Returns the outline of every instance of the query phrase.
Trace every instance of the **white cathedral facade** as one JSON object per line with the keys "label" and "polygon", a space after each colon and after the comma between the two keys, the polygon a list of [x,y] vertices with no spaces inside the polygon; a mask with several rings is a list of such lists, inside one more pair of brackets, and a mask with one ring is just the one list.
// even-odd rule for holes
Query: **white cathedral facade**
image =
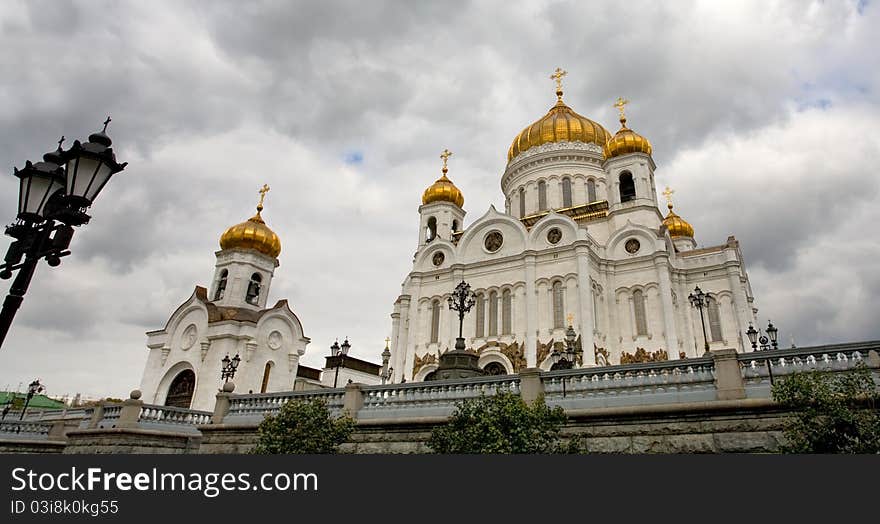
{"label": "white cathedral facade", "polygon": [[[742,335],[757,312],[739,245],[733,236],[714,246],[697,248],[693,227],[672,211],[671,199],[665,216],[659,209],[651,142],[627,127],[623,107],[626,101],[619,99],[620,129],[613,135],[601,125],[572,111],[563,101],[560,79],[563,72],[557,69],[557,102],[545,115],[514,138],[501,179],[505,210],[490,209],[465,228],[464,196],[446,175],[449,152],[444,150],[442,176],[424,192],[420,208],[420,233],[412,270],[406,277],[392,311],[392,352],[393,380],[424,381],[437,369],[440,355],[454,347],[459,328],[458,314],[446,305],[455,286],[464,279],[476,293],[476,305],[465,317],[463,332],[467,348],[479,354],[479,366],[489,374],[515,373],[527,367],[551,368],[551,350],[561,345],[569,324],[575,329],[583,355],[577,365],[586,366],[693,357],[704,354],[704,346],[748,350]],[[701,310],[692,307],[688,297],[698,285],[708,296],[708,304]]]}

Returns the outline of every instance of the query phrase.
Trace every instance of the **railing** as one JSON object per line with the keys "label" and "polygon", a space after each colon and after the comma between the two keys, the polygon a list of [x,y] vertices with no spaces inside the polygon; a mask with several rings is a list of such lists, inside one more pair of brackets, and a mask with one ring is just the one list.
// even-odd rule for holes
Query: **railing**
{"label": "railing", "polygon": [[[880,342],[841,344],[810,347],[748,352],[738,356],[747,397],[752,398],[770,396],[771,376],[774,381],[794,373],[818,370],[823,371],[840,372],[852,370],[861,364],[867,364],[868,352],[880,350]],[[880,374],[874,369],[875,382],[880,383]]]}
{"label": "railing", "polygon": [[112,428],[116,427],[120,417],[122,409],[122,404],[105,404],[103,408],[103,415],[100,421],[98,421],[97,428],[105,429],[106,428]]}
{"label": "railing", "polygon": [[48,440],[50,432],[53,426],[53,422],[39,422],[11,420],[4,420],[0,422],[0,439],[17,440]]}
{"label": "railing", "polygon": [[714,369],[713,359],[709,357],[701,358],[645,363],[545,372],[542,376],[545,398],[548,405],[559,405],[569,409],[592,408],[704,401],[715,399]]}
{"label": "railing", "polygon": [[364,403],[357,415],[359,419],[401,417],[447,416],[454,411],[456,403],[470,398],[495,395],[501,392],[519,393],[520,378],[516,375],[503,375],[462,379],[376,386],[363,386],[362,390]]}
{"label": "railing", "polygon": [[141,408],[138,420],[138,427],[146,429],[156,429],[163,430],[167,429],[176,430],[197,431],[196,425],[210,423],[212,412],[201,411],[183,408],[145,404]]}
{"label": "railing", "polygon": [[343,405],[344,393],[344,388],[334,388],[336,389],[313,390],[241,395],[231,396],[229,411],[224,419],[224,423],[236,423],[258,421],[271,414],[276,414],[285,403],[292,400],[300,400],[307,401],[315,399],[319,399],[326,402],[331,413],[340,414]]}

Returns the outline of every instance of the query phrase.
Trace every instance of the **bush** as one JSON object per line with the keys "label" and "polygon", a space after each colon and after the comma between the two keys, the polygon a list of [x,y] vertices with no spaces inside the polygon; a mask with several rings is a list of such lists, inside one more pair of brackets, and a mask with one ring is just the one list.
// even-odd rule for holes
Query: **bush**
{"label": "bush", "polygon": [[325,402],[315,399],[310,401],[289,401],[282,406],[278,414],[267,416],[258,427],[258,443],[250,452],[254,454],[332,454],[337,452],[339,445],[348,439],[354,428],[354,422],[348,415],[337,418],[332,417]]}
{"label": "bush", "polygon": [[871,372],[861,364],[855,371],[843,373],[833,373],[817,371],[795,374],[774,385],[772,392],[774,400],[792,409],[795,414],[783,431],[788,442],[780,449],[787,453],[880,453],[880,417],[877,410],[877,402],[880,398]]}
{"label": "bush", "polygon": [[559,431],[567,419],[561,407],[549,408],[540,397],[529,407],[520,396],[510,393],[503,393],[490,397],[482,397],[461,402],[446,425],[435,427],[428,443],[436,453],[469,453],[502,454],[527,453],[535,454],[579,452],[582,448],[580,441],[575,439],[563,444]]}

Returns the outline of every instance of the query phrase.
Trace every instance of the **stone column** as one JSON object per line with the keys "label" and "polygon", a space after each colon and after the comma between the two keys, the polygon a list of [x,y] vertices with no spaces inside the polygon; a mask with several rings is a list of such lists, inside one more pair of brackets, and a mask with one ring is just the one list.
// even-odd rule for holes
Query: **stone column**
{"label": "stone column", "polygon": [[725,400],[742,399],[746,398],[741,369],[739,363],[736,350],[732,348],[727,348],[711,351],[710,353],[714,361],[716,394],[718,400]]}
{"label": "stone column", "polygon": [[733,299],[732,303],[734,310],[734,319],[736,323],[737,331],[737,343],[741,352],[746,352],[742,335],[747,328],[749,315],[747,313],[748,302],[739,276],[739,267],[730,263],[727,267],[728,276]]}
{"label": "stone column", "polygon": [[541,370],[538,368],[531,367],[522,370],[520,373],[520,384],[521,398],[530,406],[533,402],[544,394],[543,384],[540,377]]}
{"label": "stone column", "polygon": [[537,367],[537,318],[538,314],[537,297],[535,285],[536,273],[536,256],[532,253],[525,256],[525,280],[526,298],[525,302],[526,320],[526,332],[525,349],[524,353],[526,358],[527,367]]}
{"label": "stone column", "polygon": [[230,398],[235,387],[232,381],[224,383],[222,391],[217,393],[216,398],[215,405],[211,421],[211,424],[221,424],[229,411],[230,405]]}
{"label": "stone column", "polygon": [[141,392],[138,390],[133,390],[130,394],[130,398],[124,401],[121,409],[119,418],[116,427],[119,428],[133,428],[137,427],[143,402],[140,400],[141,396]]}
{"label": "stone column", "polygon": [[678,339],[675,326],[674,309],[672,298],[672,291],[669,271],[670,267],[665,263],[665,259],[658,257],[655,262],[660,291],[660,297],[662,306],[667,355],[671,361],[679,358],[679,354]]}
{"label": "stone column", "polygon": [[364,403],[363,394],[361,388],[362,384],[358,383],[350,383],[345,386],[345,389],[343,403],[343,411],[347,413],[350,417],[357,419],[357,415]]}
{"label": "stone column", "polygon": [[595,320],[593,317],[593,310],[592,303],[593,299],[589,268],[589,249],[587,245],[576,247],[578,275],[578,294],[580,310],[580,332],[582,341],[583,355],[583,366],[592,366],[596,364],[593,344]]}
{"label": "stone column", "polygon": [[415,315],[412,313],[415,307],[413,304],[409,295],[404,295],[400,297],[400,327],[396,338],[391,349],[393,354],[392,365],[394,368],[394,373],[392,379],[397,382],[404,376],[406,355],[409,350],[409,335],[411,331],[410,324],[415,321]]}

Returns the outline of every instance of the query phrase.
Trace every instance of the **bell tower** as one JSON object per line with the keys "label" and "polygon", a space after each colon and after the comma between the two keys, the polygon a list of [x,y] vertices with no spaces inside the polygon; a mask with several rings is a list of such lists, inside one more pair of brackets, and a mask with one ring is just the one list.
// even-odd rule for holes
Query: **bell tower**
{"label": "bell tower", "polygon": [[453,155],[447,148],[440,156],[443,162],[442,176],[425,190],[419,210],[420,216],[420,227],[419,248],[438,238],[449,241],[453,240],[453,233],[462,231],[465,212],[462,207],[464,202],[463,194],[447,177],[448,168],[447,164],[449,157]]}

